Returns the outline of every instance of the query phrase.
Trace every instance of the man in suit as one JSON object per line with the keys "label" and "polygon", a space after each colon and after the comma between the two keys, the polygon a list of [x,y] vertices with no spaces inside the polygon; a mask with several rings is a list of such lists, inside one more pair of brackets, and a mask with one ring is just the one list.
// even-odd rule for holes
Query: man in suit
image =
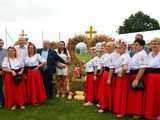
{"label": "man in suit", "polygon": [[0,41],[0,109],[2,107],[3,103],[3,90],[2,92],[3,84],[3,78],[2,80],[3,76],[2,67],[2,62],[4,58],[4,56],[5,58],[7,54],[6,49],[3,48],[4,44],[4,42],[1,38]]}
{"label": "man in suit", "polygon": [[50,48],[50,42],[46,40],[44,41],[43,42],[43,48],[37,50],[37,54],[38,52],[45,60],[46,58],[47,63],[48,64],[41,69],[43,77],[44,83],[45,88],[46,92],[48,98],[52,98],[53,96],[53,86],[52,82],[53,78],[53,74],[56,73],[56,66],[58,62],[59,64],[58,64],[60,68],[66,67],[62,64],[60,64],[60,63],[64,63],[65,65],[66,61],[64,61],[61,57],[60,58],[54,50]]}

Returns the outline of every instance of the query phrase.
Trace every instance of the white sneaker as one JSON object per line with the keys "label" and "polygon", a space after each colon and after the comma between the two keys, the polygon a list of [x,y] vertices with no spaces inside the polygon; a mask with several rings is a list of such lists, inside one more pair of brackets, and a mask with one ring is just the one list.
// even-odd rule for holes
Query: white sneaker
{"label": "white sneaker", "polygon": [[69,94],[67,98],[70,100],[72,99],[72,96],[70,95]]}
{"label": "white sneaker", "polygon": [[83,105],[85,106],[92,106],[94,104],[90,102],[88,102]]}
{"label": "white sneaker", "polygon": [[117,118],[121,118],[125,116],[121,114],[117,114],[116,116]]}
{"label": "white sneaker", "polygon": [[25,109],[25,106],[20,106],[20,109],[23,110]]}
{"label": "white sneaker", "polygon": [[99,108],[100,108],[100,105],[99,104],[95,105]]}
{"label": "white sneaker", "polygon": [[57,93],[56,98],[59,98],[61,96],[58,94]]}
{"label": "white sneaker", "polygon": [[60,97],[64,98],[66,96],[64,94]]}
{"label": "white sneaker", "polygon": [[104,113],[104,110],[103,109],[99,109],[98,112],[99,113]]}
{"label": "white sneaker", "polygon": [[15,105],[10,109],[14,111],[15,109],[16,111],[16,105]]}

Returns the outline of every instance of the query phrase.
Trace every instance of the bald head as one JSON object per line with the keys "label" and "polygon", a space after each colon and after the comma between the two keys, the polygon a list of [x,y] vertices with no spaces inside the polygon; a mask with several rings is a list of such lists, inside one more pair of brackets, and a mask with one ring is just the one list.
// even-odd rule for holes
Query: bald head
{"label": "bald head", "polygon": [[18,41],[18,43],[20,47],[24,47],[25,43],[26,43],[25,38],[19,38]]}
{"label": "bald head", "polygon": [[50,42],[48,40],[44,40],[43,43],[43,48],[45,49],[49,49],[50,47]]}

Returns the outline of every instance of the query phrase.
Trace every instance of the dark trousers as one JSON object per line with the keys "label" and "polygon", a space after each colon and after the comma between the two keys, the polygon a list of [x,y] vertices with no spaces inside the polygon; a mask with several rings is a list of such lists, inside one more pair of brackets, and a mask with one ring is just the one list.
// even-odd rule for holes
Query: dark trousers
{"label": "dark trousers", "polygon": [[2,86],[3,88],[2,82],[3,84],[2,80],[2,76],[0,74],[0,105],[4,104],[3,103],[3,95]]}
{"label": "dark trousers", "polygon": [[47,98],[52,98],[53,96],[53,82],[52,84],[53,78],[53,74],[51,74],[47,71],[49,70],[46,70],[42,71],[44,85],[46,92]]}

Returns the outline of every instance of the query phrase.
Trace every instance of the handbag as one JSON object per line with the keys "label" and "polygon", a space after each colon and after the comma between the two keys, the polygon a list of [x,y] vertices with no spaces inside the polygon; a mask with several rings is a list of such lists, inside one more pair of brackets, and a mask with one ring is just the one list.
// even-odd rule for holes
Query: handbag
{"label": "handbag", "polygon": [[[19,84],[22,79],[21,75],[17,74],[14,76],[13,75],[13,79],[15,84]],[[10,69],[12,69],[9,58],[8,59]]]}
{"label": "handbag", "polygon": [[137,90],[144,90],[144,79],[142,77],[139,81],[137,86],[135,87],[132,86],[132,84],[134,80],[135,79],[131,80],[130,84],[132,89]]}

